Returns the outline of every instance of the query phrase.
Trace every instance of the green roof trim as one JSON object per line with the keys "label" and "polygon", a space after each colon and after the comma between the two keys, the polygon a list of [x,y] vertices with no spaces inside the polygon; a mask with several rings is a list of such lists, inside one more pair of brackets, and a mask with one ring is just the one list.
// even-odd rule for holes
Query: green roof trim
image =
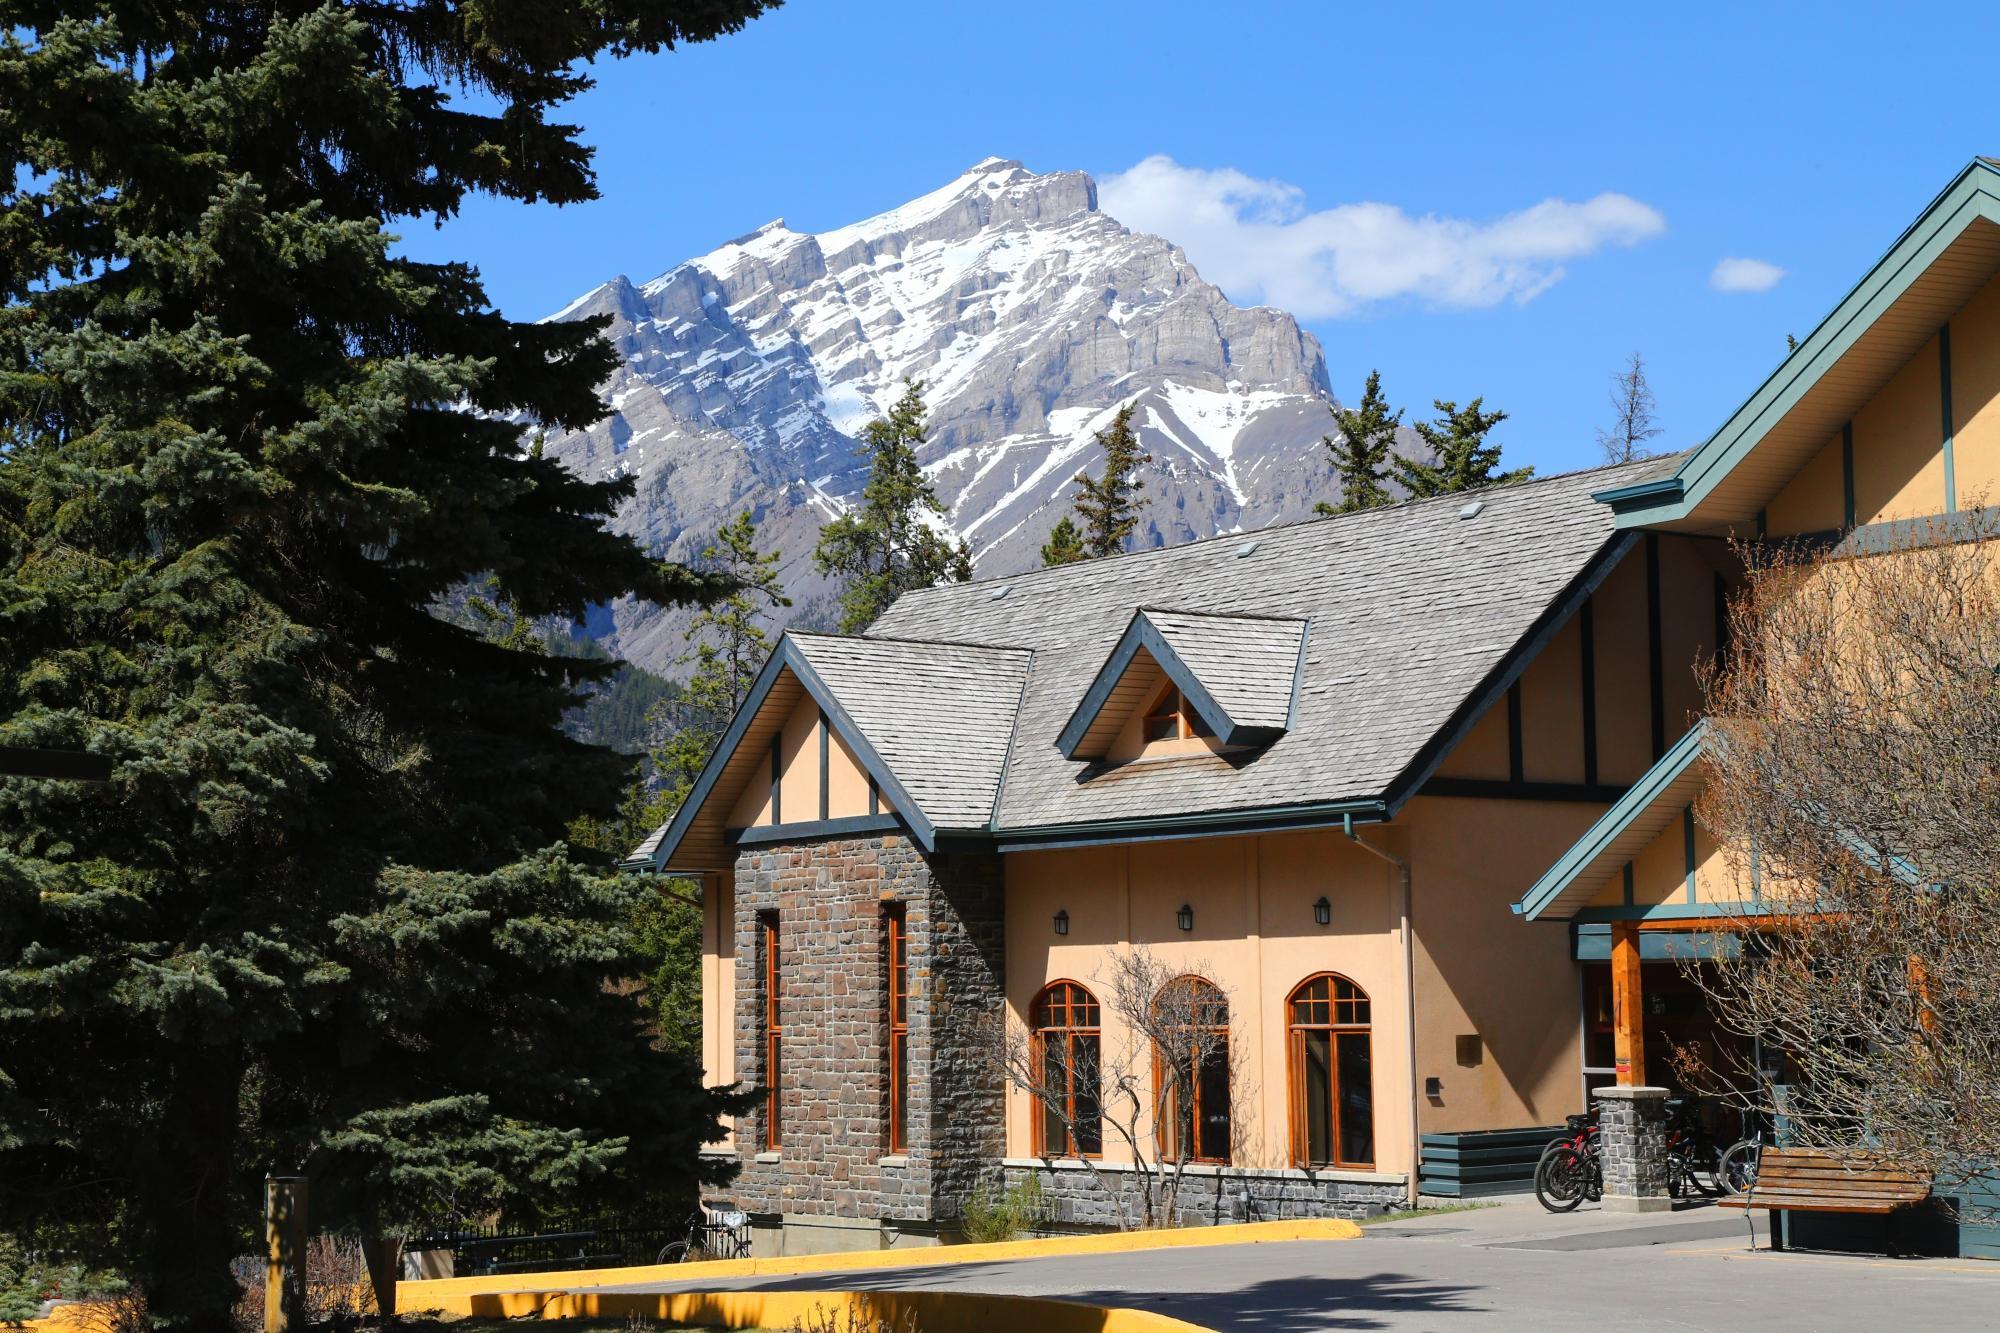
{"label": "green roof trim", "polygon": [[1514,913],[1530,921],[1540,919],[1589,869],[1640,816],[1670,794],[1679,780],[1691,769],[1700,755],[1708,730],[1706,723],[1698,723],[1660,758],[1512,907]]}
{"label": "green roof trim", "polygon": [[1893,303],[1979,218],[2000,225],[2000,162],[1974,158],[1923,211],[1870,270],[1710,439],[1690,453],[1670,479],[1594,493],[1593,498],[1612,507],[1621,528],[1668,522],[1687,517],[1825,375]]}

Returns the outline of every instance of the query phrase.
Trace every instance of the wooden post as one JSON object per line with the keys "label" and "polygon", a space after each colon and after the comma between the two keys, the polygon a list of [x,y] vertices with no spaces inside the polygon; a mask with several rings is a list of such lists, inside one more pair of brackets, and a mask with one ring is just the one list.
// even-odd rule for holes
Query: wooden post
{"label": "wooden post", "polygon": [[402,1241],[401,1237],[371,1236],[361,1242],[379,1314],[386,1318],[397,1314],[397,1283]]}
{"label": "wooden post", "polygon": [[1614,1020],[1614,1054],[1617,1085],[1623,1087],[1644,1086],[1647,1082],[1644,1046],[1644,1019],[1638,922],[1615,922],[1612,926],[1612,953],[1611,962]]}
{"label": "wooden post", "polygon": [[306,1241],[306,1180],[301,1177],[266,1177],[265,1235],[267,1251],[264,1333],[302,1333],[304,1326],[304,1272]]}

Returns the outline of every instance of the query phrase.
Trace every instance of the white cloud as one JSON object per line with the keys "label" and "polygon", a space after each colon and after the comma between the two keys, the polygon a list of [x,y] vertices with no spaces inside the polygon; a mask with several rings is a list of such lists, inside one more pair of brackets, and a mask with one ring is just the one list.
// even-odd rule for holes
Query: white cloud
{"label": "white cloud", "polygon": [[1192,169],[1158,154],[1100,182],[1102,210],[1136,230],[1158,234],[1180,245],[1203,275],[1237,299],[1267,302],[1306,319],[1352,315],[1376,303],[1405,298],[1447,308],[1480,308],[1529,301],[1565,276],[1562,262],[1586,257],[1607,246],[1629,246],[1661,234],[1667,224],[1657,209],[1621,193],[1603,193],[1581,202],[1553,198],[1491,220],[1409,215],[1391,204],[1362,202],[1309,211],[1302,190],[1285,182],[1258,179],[1233,169]]}
{"label": "white cloud", "polygon": [[1727,257],[1718,262],[1711,274],[1710,285],[1717,291],[1732,293],[1749,292],[1763,292],[1772,289],[1785,276],[1786,270],[1774,264],[1758,259]]}

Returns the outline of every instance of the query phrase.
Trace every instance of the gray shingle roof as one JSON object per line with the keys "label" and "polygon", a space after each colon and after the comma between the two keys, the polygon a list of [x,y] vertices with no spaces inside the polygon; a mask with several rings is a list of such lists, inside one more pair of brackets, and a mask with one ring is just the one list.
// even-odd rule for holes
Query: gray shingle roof
{"label": "gray shingle roof", "polygon": [[1227,616],[1148,608],[1142,613],[1236,723],[1282,731],[1287,724],[1306,621],[1294,618]]}
{"label": "gray shingle roof", "polygon": [[[1004,683],[966,665],[979,650],[945,646],[920,674],[915,656],[899,659],[908,669],[849,675],[852,690],[827,679],[859,720],[862,709],[898,733],[899,758],[882,753],[905,781],[904,765],[952,764],[953,726],[978,734],[980,774],[996,751],[1007,754],[997,822],[1002,831],[1098,821],[1243,810],[1384,796],[1565,590],[1616,540],[1612,513],[1589,494],[1670,473],[1678,455],[1264,530],[1246,557],[1240,535],[1012,576],[1006,597],[994,598],[992,581],[906,593],[876,624],[867,642],[920,638],[1033,650],[1010,752],[995,731],[962,716],[975,707],[1003,712]],[[1310,622],[1296,714],[1287,733],[1256,753],[1133,763],[1108,770],[1063,758],[1053,743],[1138,608],[1165,606],[1194,612],[1179,629],[1191,653],[1218,662],[1230,656],[1216,618],[1279,617]],[[970,771],[947,782],[957,827],[988,785]],[[933,720],[896,720],[907,709]]]}
{"label": "gray shingle roof", "polygon": [[876,637],[861,638],[795,633],[787,636],[932,825],[942,830],[984,830],[991,819],[1032,655],[1028,650]]}

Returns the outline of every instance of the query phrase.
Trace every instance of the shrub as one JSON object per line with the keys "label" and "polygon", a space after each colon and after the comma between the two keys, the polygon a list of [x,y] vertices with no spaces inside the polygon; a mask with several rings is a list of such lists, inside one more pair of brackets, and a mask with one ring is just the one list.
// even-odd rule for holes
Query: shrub
{"label": "shrub", "polygon": [[1033,1230],[1046,1219],[1046,1202],[1039,1176],[1030,1174],[1014,1187],[997,1187],[982,1181],[972,1192],[964,1206],[961,1220],[966,1239],[974,1243],[1007,1241]]}

